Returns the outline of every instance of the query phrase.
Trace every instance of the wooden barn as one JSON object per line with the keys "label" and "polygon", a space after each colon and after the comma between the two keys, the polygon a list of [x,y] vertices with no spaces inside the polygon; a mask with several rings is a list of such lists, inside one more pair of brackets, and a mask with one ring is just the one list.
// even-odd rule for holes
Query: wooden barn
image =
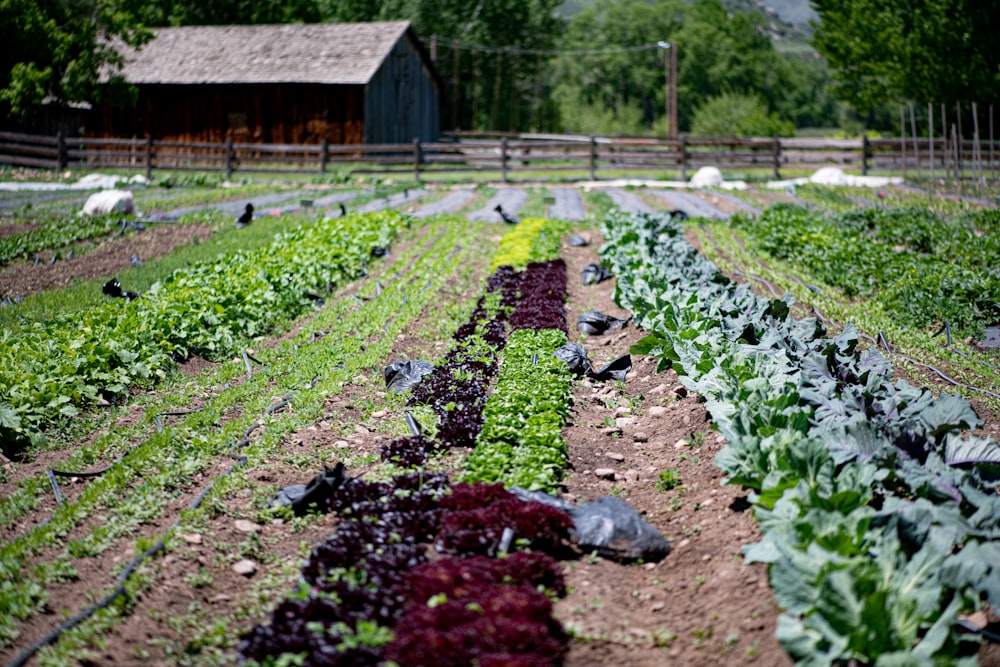
{"label": "wooden barn", "polygon": [[102,105],[94,107],[84,130],[87,137],[150,137],[159,140],[223,142],[229,136],[236,142],[262,143],[319,144],[324,138],[331,144],[396,143],[437,140],[439,133],[439,94],[443,82],[408,21],[371,23],[203,26],[154,29],[155,38],[139,51],[124,51],[126,64],[121,74],[139,90],[136,107],[125,109]]}

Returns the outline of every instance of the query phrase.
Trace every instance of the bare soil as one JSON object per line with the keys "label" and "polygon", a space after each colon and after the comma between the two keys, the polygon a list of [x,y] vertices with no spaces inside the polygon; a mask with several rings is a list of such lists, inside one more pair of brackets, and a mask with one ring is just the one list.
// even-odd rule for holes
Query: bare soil
{"label": "bare soil", "polygon": [[[633,368],[623,385],[582,381],[575,386],[571,421],[564,431],[571,463],[564,484],[564,497],[579,503],[609,494],[622,497],[672,542],[672,552],[659,563],[623,564],[587,555],[564,563],[571,593],[555,604],[555,614],[577,634],[566,660],[567,667],[751,664],[778,666],[792,664],[774,637],[778,613],[763,565],[744,565],[740,547],[760,538],[743,490],[725,484],[712,459],[723,445],[698,397],[687,393],[673,371],[656,373],[654,359],[633,355]],[[140,569],[154,582],[132,601],[129,614],[105,636],[105,644],[79,664],[94,665],[202,664],[211,649],[266,619],[259,609],[289,592],[305,552],[335,529],[336,519],[328,515],[303,523],[256,523],[250,490],[225,497],[214,515],[195,531],[185,532]],[[380,376],[359,377],[328,401],[324,414],[314,424],[293,434],[266,467],[248,474],[264,488],[309,481],[292,459],[312,456],[316,471],[348,455],[374,454],[389,440],[387,424],[404,416],[389,410],[375,416],[360,409],[361,402],[385,396]],[[158,227],[105,244],[82,259],[57,262],[48,268],[13,265],[0,272],[0,293],[20,293],[68,284],[72,279],[111,276],[132,253],[144,258],[159,257],[209,231],[196,225]],[[74,559],[79,577],[53,590],[54,606],[24,622],[20,639],[0,655],[5,662],[73,613],[93,603],[93,591],[109,591],[121,565],[132,557],[132,536],[119,540],[98,558]],[[593,309],[619,317],[630,315],[613,304],[614,280],[583,287],[579,277],[584,264],[596,261],[601,239],[593,229],[579,229],[593,240],[588,248],[563,247],[570,278],[567,318],[573,331],[578,314]],[[624,330],[598,337],[570,336],[584,343],[595,367],[626,353],[644,334],[630,323]],[[401,357],[436,361],[447,349],[445,341],[426,339],[417,328],[399,335],[383,364]],[[4,494],[18,481],[64,462],[66,452],[40,452],[29,464],[4,464],[9,481],[0,485]],[[447,290],[432,310],[451,302],[472,304],[486,274],[483,266],[477,283]],[[48,517],[56,502],[49,496],[21,524],[0,536],[7,541]],[[220,461],[169,504],[179,510],[201,489],[201,482],[224,470],[230,461]],[[162,533],[177,511],[169,510],[141,530],[150,537]],[[250,575],[237,574],[232,566],[241,559],[253,560],[257,569]],[[193,377],[214,365],[194,359],[182,370]],[[141,419],[141,410],[125,410],[118,427]],[[997,415],[981,413],[989,433],[997,434]],[[392,257],[365,284],[393,272]],[[67,481],[67,495],[81,493],[85,480]],[[671,489],[660,477],[674,473],[679,483]],[[101,516],[84,521],[88,528],[102,524]],[[54,553],[38,554],[35,563],[50,561]],[[367,473],[370,466],[347,471],[356,477]]]}
{"label": "bare soil", "polygon": [[150,225],[144,231],[96,241],[89,241],[74,245],[74,256],[52,262],[53,253],[48,251],[39,253],[39,260],[22,260],[0,267],[0,295],[25,296],[47,289],[57,289],[68,285],[75,280],[88,280],[106,277],[113,277],[116,272],[133,267],[130,258],[134,256],[144,262],[166,255],[179,247],[208,239],[211,234],[210,226],[199,223],[179,225]]}

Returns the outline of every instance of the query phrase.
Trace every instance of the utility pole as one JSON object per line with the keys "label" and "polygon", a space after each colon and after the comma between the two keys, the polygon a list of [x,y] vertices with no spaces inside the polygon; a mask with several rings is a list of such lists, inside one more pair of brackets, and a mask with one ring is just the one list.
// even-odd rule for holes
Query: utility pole
{"label": "utility pole", "polygon": [[665,126],[667,139],[676,139],[678,135],[677,98],[677,47],[675,42],[658,41],[657,47],[666,51],[665,58]]}

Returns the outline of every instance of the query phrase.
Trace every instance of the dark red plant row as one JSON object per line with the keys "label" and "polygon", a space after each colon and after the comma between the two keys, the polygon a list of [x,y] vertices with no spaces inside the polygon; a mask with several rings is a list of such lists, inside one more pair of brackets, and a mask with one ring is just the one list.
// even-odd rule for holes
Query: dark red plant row
{"label": "dark red plant row", "polygon": [[[543,504],[522,501],[498,484],[457,484],[450,488],[443,473],[414,472],[396,477],[391,483],[350,480],[334,492],[327,509],[343,516],[336,533],[315,548],[302,568],[303,581],[298,592],[277,606],[270,625],[258,626],[245,636],[238,649],[244,658],[263,662],[285,653],[302,654],[306,665],[375,665],[386,659],[402,665],[525,667],[559,664],[567,649],[568,636],[552,615],[552,605],[542,589],[553,595],[566,594],[560,565],[549,554],[557,555],[566,547],[572,522],[568,514]],[[512,328],[567,328],[565,319],[566,269],[563,260],[531,264],[522,274],[505,265],[487,280],[486,294],[500,292],[499,307],[487,310],[487,296],[481,297],[469,319],[454,335],[456,344],[436,368],[415,387],[410,402],[431,404],[439,421],[436,440],[419,435],[395,440],[382,450],[382,457],[405,466],[423,466],[429,454],[448,447],[473,446],[482,424],[482,409],[506,339],[508,313]],[[362,621],[394,630],[394,639],[386,644],[364,636]],[[505,554],[513,538],[534,551]],[[447,557],[429,562],[428,544]]]}
{"label": "dark red plant row", "polygon": [[[349,480],[333,494],[332,507],[343,519],[332,536],[315,547],[303,566],[299,590],[275,609],[270,624],[255,627],[240,641],[239,652],[246,659],[263,663],[284,653],[304,655],[304,665],[374,665],[389,659],[402,665],[443,667],[451,665],[558,665],[567,648],[568,636],[552,617],[552,604],[540,588],[558,596],[566,593],[560,564],[546,552],[558,555],[566,546],[572,521],[566,513],[540,503],[522,501],[496,484],[458,484],[450,488],[443,473],[413,473],[398,476],[389,483]],[[355,635],[363,635],[362,621],[395,630],[395,638],[387,644],[359,641]],[[507,528],[535,551],[497,554]],[[427,554],[430,541],[446,557],[430,562]]]}

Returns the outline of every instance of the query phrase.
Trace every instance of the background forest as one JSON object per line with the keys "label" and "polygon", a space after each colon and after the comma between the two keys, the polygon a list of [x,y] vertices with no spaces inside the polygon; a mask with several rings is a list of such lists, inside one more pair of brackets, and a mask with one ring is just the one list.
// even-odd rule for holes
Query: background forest
{"label": "background forest", "polygon": [[116,40],[138,46],[150,37],[149,27],[186,25],[409,20],[433,54],[446,86],[441,99],[442,129],[663,135],[665,129],[667,42],[676,50],[679,131],[699,135],[791,135],[798,131],[855,133],[896,127],[899,104],[989,104],[1000,99],[1000,43],[993,37],[1000,28],[1000,3],[969,0],[920,0],[893,4],[878,0],[772,0],[781,15],[751,0],[287,0],[0,0],[0,117],[22,118],[41,102],[92,102],[103,97],[128,105],[132,91],[120,82],[97,85],[101,69],[114,69],[118,55],[109,45]]}

